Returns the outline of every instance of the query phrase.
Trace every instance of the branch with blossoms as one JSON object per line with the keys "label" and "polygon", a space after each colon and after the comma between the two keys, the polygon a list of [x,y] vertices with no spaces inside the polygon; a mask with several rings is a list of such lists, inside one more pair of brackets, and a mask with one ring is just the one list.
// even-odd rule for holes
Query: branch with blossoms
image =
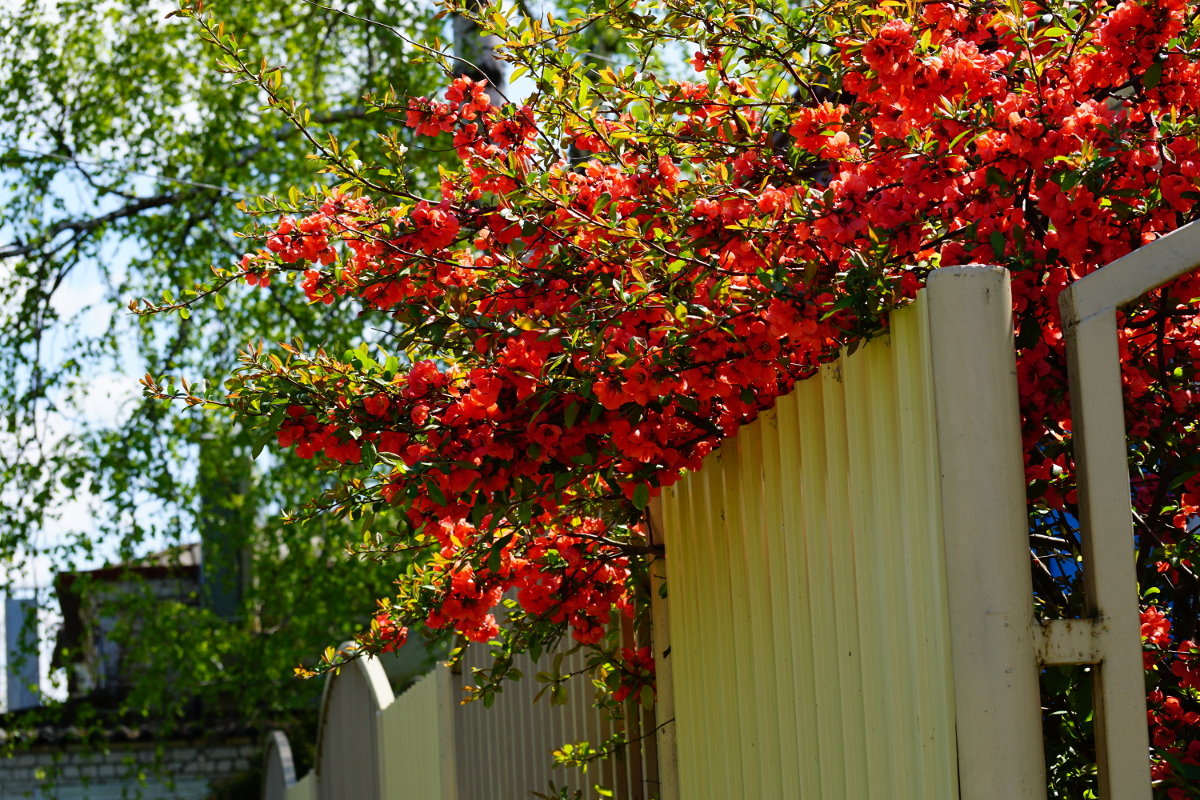
{"label": "branch with blossoms", "polygon": [[[657,2],[652,10],[630,3],[561,19],[481,17],[506,44],[503,55],[538,88],[524,104],[491,105],[484,84],[455,78],[441,97],[367,100],[389,130],[390,173],[403,174],[401,135],[454,151],[435,198],[404,197],[344,169],[345,185],[296,200],[232,272],[253,286],[276,279],[296,285],[309,304],[350,303],[389,326],[383,349],[281,346],[282,354],[248,352],[215,403],[340,481],[318,510],[386,521],[363,549],[382,558],[403,554],[404,573],[362,645],[377,652],[413,625],[454,632],[472,642],[502,641],[501,663],[569,632],[576,642],[605,649],[609,674],[627,674],[613,620],[645,611],[648,548],[641,519],[650,500],[843,349],[887,329],[887,313],[912,300],[932,269],[977,261],[1011,270],[1023,431],[1039,603],[1049,616],[1068,616],[1079,596],[1079,545],[1059,294],[1068,283],[1195,218],[1200,189],[1200,39],[1195,2],[916,2],[903,7],[837,0],[815,5]],[[1200,638],[1200,586],[1190,568],[1200,544],[1191,521],[1200,511],[1200,432],[1196,431],[1200,280],[1193,275],[1122,311],[1120,321],[1140,580],[1186,642]],[[624,35],[631,50],[604,69],[580,63],[566,44],[580,31],[601,23]],[[656,64],[656,54],[679,43],[695,50],[689,76]],[[1195,685],[1159,681],[1157,691],[1200,713]],[[279,83],[267,73],[237,69],[275,98]]]}

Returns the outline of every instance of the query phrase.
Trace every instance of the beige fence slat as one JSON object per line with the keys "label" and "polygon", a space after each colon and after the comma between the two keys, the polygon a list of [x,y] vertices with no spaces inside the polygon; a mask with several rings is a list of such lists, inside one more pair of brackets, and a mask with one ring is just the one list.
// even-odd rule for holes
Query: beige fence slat
{"label": "beige fence slat", "polygon": [[[740,471],[724,470],[712,477],[721,501],[716,513],[720,516],[716,553],[727,566],[730,577],[730,626],[724,630],[734,645],[727,651],[731,655],[742,655],[730,659],[732,680],[731,707],[737,718],[736,728],[725,735],[742,754],[736,762],[740,776],[736,783],[748,797],[762,797],[762,765],[760,752],[763,720],[754,702],[764,687],[755,680],[754,667],[760,652],[754,646],[754,637],[757,620],[753,617],[747,561],[746,541],[733,533],[742,530],[741,510],[747,501]],[[739,440],[734,440],[729,460],[739,462]]]}
{"label": "beige fence slat", "polygon": [[[852,543],[853,583],[858,615],[852,626],[859,638],[853,648],[854,668],[861,677],[857,694],[862,708],[861,729],[865,753],[872,743],[891,736],[886,724],[892,713],[885,681],[872,680],[872,667],[889,658],[885,642],[885,608],[878,603],[880,567],[890,561],[886,537],[876,537],[875,532],[886,529],[886,522],[881,516],[893,514],[893,508],[882,509],[873,501],[886,495],[886,488],[873,482],[878,478],[872,465],[873,441],[887,432],[877,429],[872,418],[873,407],[882,403],[887,394],[880,395],[871,378],[882,362],[875,352],[887,345],[886,340],[877,340],[872,348],[864,348],[852,359],[845,359],[843,366],[846,414],[844,436],[851,461],[845,475],[850,487],[849,500],[850,524],[841,535]],[[867,797],[880,797],[897,782],[890,773],[891,759],[884,757],[863,758],[862,768],[867,778]]]}
{"label": "beige fence slat", "polygon": [[[932,365],[928,350],[915,344],[929,342],[928,313],[894,315],[890,321],[896,345],[893,349],[896,367],[899,451],[900,500],[906,508],[901,516],[901,539],[904,544],[909,608],[915,612],[905,616],[907,634],[917,646],[908,652],[907,670],[913,682],[910,692],[916,715],[934,726],[954,724],[954,694],[942,683],[944,676],[953,674],[952,655],[945,643],[950,642],[950,617],[953,612],[946,581],[937,579],[945,571],[943,530],[940,493],[924,491],[925,476],[939,473],[938,453],[932,448],[905,446],[905,442],[927,442],[937,440],[933,404],[920,401],[933,384]],[[947,758],[943,742],[947,732],[939,730],[936,736],[921,739],[921,759],[916,790],[918,797],[937,797],[939,792],[956,783],[955,764]],[[939,661],[936,669],[927,670],[918,653]]]}
{"label": "beige fence slat", "polygon": [[[658,559],[655,564],[668,593],[665,602],[657,590],[651,596],[654,622],[654,636],[658,636],[663,629],[658,620],[665,618],[669,627],[669,652],[656,644],[655,656],[658,678],[659,708],[671,708],[670,715],[663,718],[672,720],[665,729],[660,743],[665,742],[664,751],[673,743],[674,758],[660,761],[664,784],[672,789],[672,800],[676,800],[689,795],[691,776],[679,769],[679,762],[697,761],[697,754],[691,750],[692,739],[678,737],[681,719],[687,719],[687,709],[694,708],[693,692],[694,674],[676,675],[674,668],[676,658],[675,639],[697,620],[698,610],[695,606],[695,593],[686,591],[686,577],[680,578],[678,583],[671,581],[670,572],[676,571],[685,576],[697,574],[693,562],[700,548],[681,550],[670,562],[664,558]],[[653,508],[656,514],[655,545],[664,548],[666,531],[664,507],[668,497],[677,503],[680,510],[693,507],[692,489],[697,481],[683,481],[665,489]],[[688,525],[688,519],[681,513],[680,526]],[[662,681],[665,665],[670,680]],[[691,529],[683,528],[684,535],[693,535]]]}
{"label": "beige fence slat", "polygon": [[[688,687],[685,701],[676,703],[676,727],[680,750],[680,798],[695,798],[698,787],[711,784],[715,791],[728,791],[735,783],[728,774],[731,758],[712,763],[703,758],[702,744],[722,735],[710,717],[700,712],[709,704],[731,707],[730,687],[707,687],[702,672],[675,671],[676,685]],[[673,563],[668,557],[668,590],[690,601],[692,606],[678,617],[680,622],[689,621],[690,630],[673,627],[673,659],[678,663],[680,637],[705,636],[705,627],[713,632],[726,630],[732,620],[722,616],[729,613],[726,602],[708,617],[697,596],[706,591],[716,598],[727,598],[730,593],[727,576],[721,576],[704,587],[695,583],[711,571],[709,564],[717,558],[712,545],[707,543],[696,548],[689,559],[691,571],[677,581]],[[696,519],[708,519],[711,476],[705,474],[711,462],[720,457],[709,455],[695,482],[688,480],[690,494],[686,530],[700,542],[712,537],[712,528],[696,524]],[[722,637],[720,641],[712,641],[709,657],[712,667],[725,673],[728,653],[734,646],[733,640]],[[683,767],[684,763],[703,766],[691,769]]]}
{"label": "beige fence slat", "polygon": [[933,360],[937,425],[943,485],[942,500],[950,594],[961,795],[964,800],[1044,798],[1046,789],[1042,752],[1038,684],[1031,629],[1033,614],[1024,484],[1011,321],[1011,302],[1006,271],[1000,268],[954,267],[933,272],[927,290]]}
{"label": "beige fence slat", "polygon": [[317,800],[317,780],[315,772],[311,772],[302,779],[288,788],[286,795],[287,800]]}
{"label": "beige fence slat", "polygon": [[[915,307],[893,315],[891,340],[876,341],[824,368],[705,461],[703,468],[664,492],[661,511],[666,558],[679,795],[686,800],[769,798],[955,798],[953,695],[936,446],[928,410],[932,401],[927,332]],[[919,421],[907,417],[921,408]]]}
{"label": "beige fence slat", "polygon": [[[793,619],[800,623],[792,649],[797,658],[796,713],[798,719],[807,718],[809,728],[814,731],[816,748],[802,749],[798,765],[804,774],[818,776],[800,785],[819,789],[818,798],[849,796],[845,773],[835,765],[842,763],[845,744],[840,727],[842,720],[842,693],[838,680],[839,645],[815,648],[810,645],[824,635],[836,613],[833,593],[820,591],[831,560],[831,523],[827,510],[826,437],[822,427],[805,423],[808,415],[823,421],[827,381],[834,379],[832,370],[823,370],[821,374],[800,385],[790,398],[784,398],[779,405],[781,451],[789,466],[784,472],[785,480],[797,482],[799,491],[784,491],[786,518],[796,530],[785,538],[799,538],[801,569],[794,578],[804,589],[793,593]],[[811,790],[801,796],[807,799],[814,797]],[[812,702],[812,713],[805,712]]]}
{"label": "beige fence slat", "polygon": [[1115,309],[1080,320],[1090,310],[1073,309],[1070,295],[1065,298],[1074,444],[1076,463],[1087,615],[1104,623],[1094,627],[1099,662],[1093,673],[1093,696],[1100,795],[1102,799],[1147,800],[1151,797],[1145,699],[1142,690],[1144,678],[1139,627],[1138,597],[1134,559],[1127,449]]}
{"label": "beige fence slat", "polygon": [[454,750],[453,717],[455,700],[449,670],[438,668],[421,678],[397,697],[393,703],[379,713],[381,743],[382,800],[413,800],[417,798],[432,800],[453,800],[457,797],[454,775],[455,754]]}
{"label": "beige fence slat", "polygon": [[[852,468],[846,433],[848,423],[843,375],[844,363],[822,368],[824,396],[822,418],[804,418],[804,426],[823,426],[825,463],[822,501],[826,512],[824,530],[817,532],[826,548],[811,591],[834,597],[833,621],[835,626],[832,638],[835,649],[834,673],[821,677],[836,687],[839,706],[845,716],[828,731],[840,739],[842,746],[839,760],[828,766],[839,771],[847,797],[867,797],[869,776],[863,764],[850,771],[844,767],[853,754],[866,752],[865,721],[858,606],[859,600],[854,571],[855,559],[855,500],[849,480]],[[820,646],[817,638],[808,647]],[[811,513],[811,509],[802,509],[801,514]]]}
{"label": "beige fence slat", "polygon": [[[762,415],[763,434],[762,442],[763,495],[757,499],[762,516],[763,534],[761,545],[770,583],[771,629],[777,630],[790,626],[799,636],[774,637],[774,646],[779,648],[778,657],[773,660],[773,681],[780,691],[774,699],[778,743],[787,741],[788,731],[795,731],[798,751],[811,752],[816,746],[817,732],[809,722],[810,716],[800,712],[796,684],[809,685],[812,680],[806,653],[794,651],[795,642],[808,638],[810,633],[808,616],[800,611],[806,589],[802,579],[804,564],[799,554],[802,544],[796,535],[786,535],[787,501],[795,496],[796,473],[785,468],[780,450],[781,427],[786,424],[778,411],[774,409]],[[777,756],[781,783],[799,786],[804,782],[800,758],[784,758],[781,752]],[[784,502],[769,502],[774,495],[780,497]],[[785,486],[793,487],[793,491],[784,491]]]}
{"label": "beige fence slat", "polygon": [[[707,691],[702,671],[675,671],[676,685],[688,689],[676,704],[676,728],[679,745],[679,782],[681,799],[696,797],[698,787],[713,783],[716,791],[726,791],[734,783],[727,777],[728,759],[711,764],[702,757],[702,743],[721,733],[711,725],[711,717],[700,712],[708,703],[727,705],[732,701],[717,688]],[[707,566],[714,556],[712,546],[707,544],[685,554],[685,563],[691,568],[677,580],[673,562],[668,557],[668,589],[679,600],[686,600],[692,607],[680,610],[678,627],[673,624],[673,643],[672,658],[678,663],[680,638],[703,637],[705,626],[714,631],[723,631],[730,622],[721,618],[722,609],[706,618],[699,597],[704,590],[719,598],[729,596],[727,581],[715,580],[705,588],[695,583],[710,570]],[[709,455],[695,481],[682,482],[689,490],[687,516],[680,526],[698,541],[708,539],[712,530],[695,522],[697,518],[706,519],[708,515],[709,479],[705,472],[720,455]],[[734,646],[731,640],[713,641],[709,657],[713,666],[725,671],[726,651]],[[702,765],[696,768],[685,768],[683,764]],[[672,605],[673,612],[679,605]]]}

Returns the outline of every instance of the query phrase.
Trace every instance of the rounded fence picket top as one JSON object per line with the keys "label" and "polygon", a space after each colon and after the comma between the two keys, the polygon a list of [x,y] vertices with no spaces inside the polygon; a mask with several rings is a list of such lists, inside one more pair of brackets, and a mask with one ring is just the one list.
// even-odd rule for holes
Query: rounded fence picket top
{"label": "rounded fence picket top", "polygon": [[382,665],[374,658],[360,658],[342,667],[340,672],[328,678],[323,695],[316,764],[318,800],[345,800],[349,798],[376,798],[382,796],[380,735],[377,720],[378,713],[392,704],[394,696]]}
{"label": "rounded fence picket top", "polygon": [[286,800],[288,789],[296,783],[295,768],[290,744],[285,734],[281,731],[275,730],[267,734],[264,758],[262,797],[266,800]]}

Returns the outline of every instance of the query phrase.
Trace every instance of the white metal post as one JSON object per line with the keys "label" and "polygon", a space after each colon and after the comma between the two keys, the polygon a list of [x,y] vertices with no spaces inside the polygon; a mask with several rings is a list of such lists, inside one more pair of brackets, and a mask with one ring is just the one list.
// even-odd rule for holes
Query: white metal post
{"label": "white metal post", "polygon": [[967,266],[938,269],[930,275],[927,291],[949,599],[961,800],[1044,800],[1047,788],[1044,765],[1025,492],[1009,279],[1007,271],[998,267]]}

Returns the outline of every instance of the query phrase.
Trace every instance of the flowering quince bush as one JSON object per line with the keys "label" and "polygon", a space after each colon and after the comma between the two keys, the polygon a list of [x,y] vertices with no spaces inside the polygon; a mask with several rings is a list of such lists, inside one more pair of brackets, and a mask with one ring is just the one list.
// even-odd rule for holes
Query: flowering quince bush
{"label": "flowering quince bush", "polygon": [[[1149,693],[1150,709],[1148,713],[1151,729],[1152,741],[1155,747],[1164,749],[1165,755],[1172,756],[1154,764],[1155,778],[1170,778],[1171,766],[1182,769],[1194,781],[1198,771],[1186,767],[1195,766],[1200,756],[1200,713],[1191,705],[1186,706],[1180,695],[1156,688]],[[1200,646],[1193,640],[1176,641],[1171,635],[1171,620],[1156,607],[1151,606],[1142,612],[1142,637],[1147,646],[1144,658],[1147,670],[1168,669],[1177,681],[1180,689],[1193,692],[1200,688]],[[1173,789],[1167,792],[1169,797],[1186,797],[1182,789]]]}
{"label": "flowering quince bush", "polygon": [[[649,500],[842,349],[887,328],[887,313],[911,300],[933,268],[968,263],[1002,264],[1011,271],[1037,598],[1048,615],[1079,612],[1078,534],[1063,339],[1056,298],[1070,282],[1192,220],[1200,193],[1200,4],[1186,0],[1143,2],[830,2],[809,5],[629,1],[557,18],[511,20],[485,9],[480,19],[504,40],[503,56],[537,87],[527,102],[492,104],[483,83],[459,76],[438,97],[372,98],[395,163],[362,166],[349,147],[313,142],[341,186],[262,202],[255,211],[268,220],[239,266],[218,270],[221,281],[292,282],[308,303],[354,304],[378,331],[375,347],[251,346],[223,394],[201,395],[147,378],[150,394],[227,407],[234,416],[332,475],[337,485],[309,511],[364,517],[364,554],[395,559],[402,577],[361,643],[366,653],[396,647],[414,624],[497,645],[497,667],[482,676],[485,700],[520,651],[537,656],[564,631],[593,653],[591,663],[614,698],[652,697],[653,659],[619,638],[617,619],[646,616],[646,567],[655,554],[642,519]],[[1130,449],[1156,787],[1164,798],[1200,797],[1200,664],[1195,519],[1200,512],[1200,435],[1196,427],[1200,276],[1181,279],[1121,313],[1121,338]],[[422,144],[454,151],[435,197],[419,197],[404,184],[403,149]],[[201,17],[229,70],[258,83],[270,101],[302,125],[303,113],[281,94],[279,73],[239,61],[237,46]],[[629,53],[601,67],[568,46],[594,25],[615,29],[629,42]],[[1090,792],[1086,744],[1051,765],[1051,780],[1065,797]],[[1047,737],[1066,745],[1048,697]]]}

